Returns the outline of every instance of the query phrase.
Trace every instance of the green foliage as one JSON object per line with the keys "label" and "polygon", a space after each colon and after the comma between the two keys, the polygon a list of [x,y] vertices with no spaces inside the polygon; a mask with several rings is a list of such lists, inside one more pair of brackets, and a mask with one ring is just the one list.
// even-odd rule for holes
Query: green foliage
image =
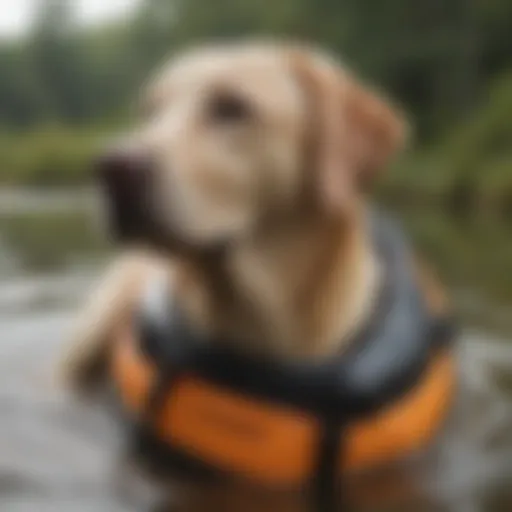
{"label": "green foliage", "polygon": [[[128,21],[80,32],[73,23],[73,3],[68,0],[41,0],[32,33],[18,44],[0,44],[0,72],[7,77],[7,84],[0,84],[0,120],[23,125],[56,120],[74,123],[86,123],[123,110],[136,88],[162,58],[183,45],[206,39],[263,34],[304,39],[324,45],[369,78],[376,81],[402,100],[413,113],[422,139],[433,137],[447,124],[463,117],[480,99],[489,78],[510,64],[511,46],[509,34],[512,28],[512,8],[507,0],[477,2],[433,0],[421,3],[404,0],[344,0],[215,0],[145,0]],[[19,105],[5,116],[3,110],[12,105]]]}
{"label": "green foliage", "polygon": [[449,178],[453,189],[464,188],[474,196],[474,200],[483,203],[484,208],[512,208],[512,74],[508,73],[492,84],[485,99],[466,122],[455,129],[455,134],[448,142],[446,149],[446,157],[449,167]]}
{"label": "green foliage", "polygon": [[127,120],[139,86],[161,60],[186,45],[206,40],[239,36],[266,35],[312,41],[334,52],[344,62],[403,102],[414,122],[418,148],[398,162],[381,190],[395,197],[422,197],[431,200],[512,208],[511,144],[512,96],[512,2],[505,0],[468,1],[464,0],[413,2],[406,0],[213,0],[144,0],[130,17],[101,26],[78,30],[74,20],[74,5],[70,0],[40,0],[32,31],[23,40],[0,42],[0,130],[0,183],[43,184],[76,183],[89,177],[88,164],[102,130],[87,129],[100,123],[121,124]]}
{"label": "green foliage", "polygon": [[455,137],[452,143],[454,155],[454,164],[460,173],[467,173],[469,168],[477,171],[480,162],[491,157],[500,158],[505,155],[512,156],[512,71],[492,84],[483,104],[474,111],[472,118],[457,129]]}

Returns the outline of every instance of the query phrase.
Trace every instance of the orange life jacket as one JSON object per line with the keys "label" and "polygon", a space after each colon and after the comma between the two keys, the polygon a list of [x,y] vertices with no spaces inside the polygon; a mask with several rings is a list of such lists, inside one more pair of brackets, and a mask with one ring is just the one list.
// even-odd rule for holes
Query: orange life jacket
{"label": "orange life jacket", "polygon": [[349,350],[333,360],[320,363],[281,363],[242,356],[221,341],[206,342],[197,339],[175,306],[170,305],[164,282],[150,282],[138,326],[129,326],[120,334],[113,352],[112,369],[124,405],[168,461],[185,460],[205,471],[245,478],[266,485],[281,487],[301,487],[316,478],[327,479],[347,471],[365,470],[406,457],[427,446],[441,426],[449,410],[456,380],[455,362],[449,345],[444,342],[451,336],[444,323],[429,316],[414,281],[403,242],[396,229],[380,227],[375,241],[386,263],[386,281],[372,322],[361,331]]}

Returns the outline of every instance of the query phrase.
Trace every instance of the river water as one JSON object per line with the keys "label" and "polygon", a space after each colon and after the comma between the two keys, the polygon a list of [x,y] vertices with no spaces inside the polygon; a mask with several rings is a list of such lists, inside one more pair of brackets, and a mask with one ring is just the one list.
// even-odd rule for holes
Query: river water
{"label": "river water", "polygon": [[[95,199],[88,193],[63,192],[49,193],[11,190],[0,192],[0,395],[0,512],[38,512],[121,511],[142,510],[141,501],[121,499],[113,483],[116,447],[121,437],[115,424],[96,406],[71,403],[56,383],[52,371],[77,307],[98,276],[112,249],[94,229],[90,214]],[[493,219],[454,218],[438,211],[409,211],[397,212],[417,245],[437,267],[442,277],[450,286],[464,331],[461,351],[468,380],[484,397],[483,401],[498,404],[491,412],[480,412],[472,420],[476,437],[501,429],[502,443],[498,449],[500,457],[487,460],[481,453],[456,455],[464,471],[442,475],[434,484],[439,491],[454,495],[456,511],[499,512],[512,509],[505,492],[512,483],[512,450],[507,452],[504,445],[512,447],[512,424],[510,420],[512,392],[512,237],[507,236],[511,226]],[[451,441],[450,450],[458,443]]]}

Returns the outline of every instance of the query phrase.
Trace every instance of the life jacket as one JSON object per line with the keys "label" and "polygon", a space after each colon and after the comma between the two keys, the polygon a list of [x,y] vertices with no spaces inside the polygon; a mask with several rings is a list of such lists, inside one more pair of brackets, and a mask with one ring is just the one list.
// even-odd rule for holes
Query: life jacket
{"label": "life jacket", "polygon": [[229,476],[280,488],[301,488],[314,482],[320,494],[344,473],[365,470],[402,459],[427,447],[441,427],[449,410],[456,380],[455,362],[448,341],[453,337],[451,317],[432,317],[416,283],[410,255],[400,229],[389,219],[376,214],[372,218],[370,228],[376,250],[382,261],[385,278],[370,322],[362,328],[342,354],[322,362],[285,362],[253,357],[239,353],[223,340],[205,340],[198,337],[170,296],[162,278],[149,282],[136,322],[120,334],[113,352],[112,369],[124,406],[139,427],[137,432],[144,445],[165,465],[201,476]]}

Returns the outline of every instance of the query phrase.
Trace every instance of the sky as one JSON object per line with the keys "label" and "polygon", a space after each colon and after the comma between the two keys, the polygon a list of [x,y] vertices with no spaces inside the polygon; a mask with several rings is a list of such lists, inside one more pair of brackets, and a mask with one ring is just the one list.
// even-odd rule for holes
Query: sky
{"label": "sky", "polygon": [[[15,37],[23,34],[29,25],[34,7],[39,0],[0,0],[0,36],[7,37]],[[131,9],[139,0],[71,0],[76,6],[76,10],[77,16],[80,22],[86,24],[104,21],[110,18],[122,15]]]}

